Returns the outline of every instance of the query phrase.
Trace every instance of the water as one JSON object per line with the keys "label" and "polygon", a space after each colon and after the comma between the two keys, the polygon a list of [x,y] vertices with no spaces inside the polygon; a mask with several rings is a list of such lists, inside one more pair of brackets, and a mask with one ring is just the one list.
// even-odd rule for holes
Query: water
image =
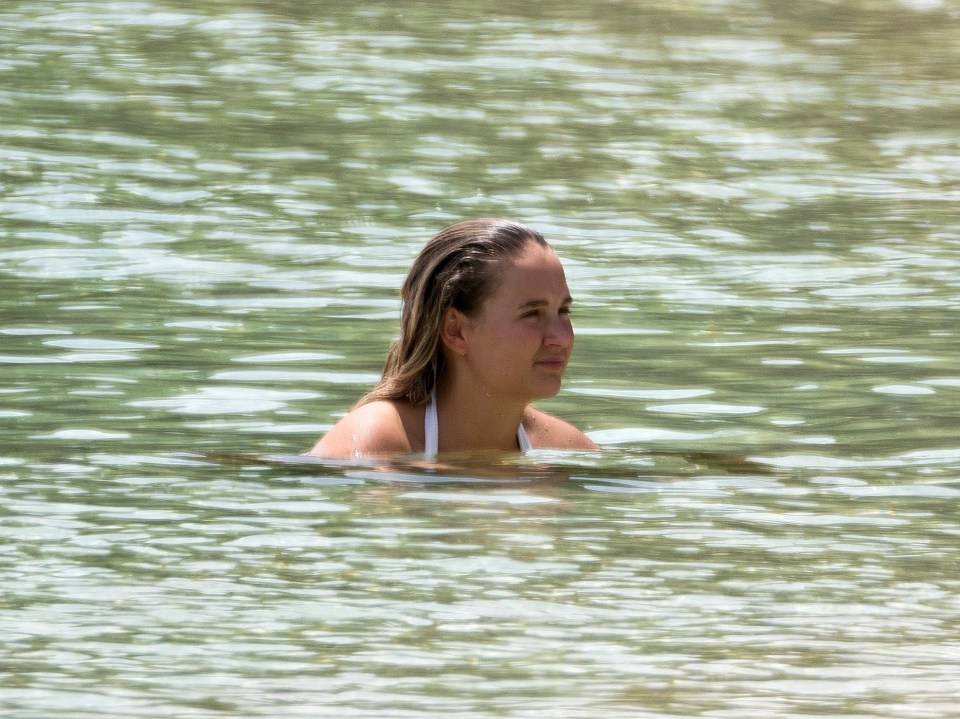
{"label": "water", "polygon": [[[585,3],[349,3],[12,1],[0,8],[0,706],[3,717],[383,717],[960,716],[960,523],[955,507],[960,491],[960,364],[955,326],[960,296],[960,9],[953,1]],[[429,471],[408,462],[357,468],[296,458],[374,382],[397,323],[396,289],[419,246],[442,225],[481,213],[511,216],[540,228],[564,256],[576,305],[577,350],[563,392],[542,406],[577,423],[607,448],[600,455],[550,453]]]}

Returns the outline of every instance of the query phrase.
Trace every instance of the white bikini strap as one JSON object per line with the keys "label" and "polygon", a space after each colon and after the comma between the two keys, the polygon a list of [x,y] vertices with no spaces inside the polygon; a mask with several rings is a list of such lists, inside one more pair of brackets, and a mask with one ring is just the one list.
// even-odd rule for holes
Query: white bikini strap
{"label": "white bikini strap", "polygon": [[528,453],[532,448],[522,423],[521,423],[518,429],[517,437],[519,448],[521,453]]}
{"label": "white bikini strap", "polygon": [[424,429],[424,454],[429,457],[434,457],[438,454],[439,438],[438,419],[436,389],[431,389],[431,399],[425,410]]}

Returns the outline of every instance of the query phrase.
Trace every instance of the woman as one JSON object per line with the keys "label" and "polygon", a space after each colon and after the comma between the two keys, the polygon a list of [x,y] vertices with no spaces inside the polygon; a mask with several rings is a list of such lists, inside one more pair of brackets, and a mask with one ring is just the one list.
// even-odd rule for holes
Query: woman
{"label": "woman", "polygon": [[309,454],[331,459],[418,453],[432,457],[440,453],[486,450],[524,451],[530,448],[595,449],[596,445],[577,428],[528,405],[531,401],[556,395],[575,339],[569,317],[571,301],[562,265],[551,247],[536,230],[502,219],[475,219],[449,226],[433,237],[416,258],[402,287],[401,332],[388,355],[380,383],[318,441]]}

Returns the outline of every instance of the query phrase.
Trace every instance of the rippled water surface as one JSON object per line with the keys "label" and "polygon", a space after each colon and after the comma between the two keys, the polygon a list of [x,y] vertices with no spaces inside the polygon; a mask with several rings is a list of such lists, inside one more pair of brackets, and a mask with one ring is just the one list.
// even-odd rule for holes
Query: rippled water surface
{"label": "rippled water surface", "polygon": [[[0,715],[12,718],[104,717],[937,717],[960,716],[960,342],[960,7],[955,0],[808,2],[662,2],[501,3],[9,0],[0,9]],[[467,216],[513,216],[542,230],[564,258],[576,304],[577,349],[563,392],[542,406],[577,423],[606,448],[599,454],[536,453],[521,459],[472,458],[431,472],[413,462],[359,467],[298,458],[376,379],[398,317],[397,289],[415,252],[438,228]]]}

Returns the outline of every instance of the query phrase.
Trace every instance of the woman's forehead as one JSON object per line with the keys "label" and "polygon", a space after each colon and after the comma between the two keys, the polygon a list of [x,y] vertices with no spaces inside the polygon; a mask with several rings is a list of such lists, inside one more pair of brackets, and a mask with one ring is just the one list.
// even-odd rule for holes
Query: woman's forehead
{"label": "woman's forehead", "polygon": [[538,293],[561,294],[566,295],[568,291],[562,264],[552,248],[535,245],[529,245],[520,255],[504,262],[500,271],[499,291],[513,294],[534,295]]}

